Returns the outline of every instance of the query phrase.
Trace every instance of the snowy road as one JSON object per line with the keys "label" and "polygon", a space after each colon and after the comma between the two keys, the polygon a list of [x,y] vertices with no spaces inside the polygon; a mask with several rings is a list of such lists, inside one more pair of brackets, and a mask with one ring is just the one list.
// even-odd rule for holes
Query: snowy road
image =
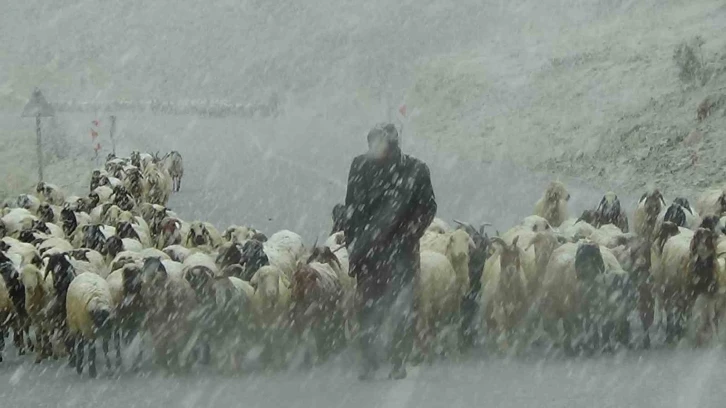
{"label": "snowy road", "polygon": [[[516,407],[722,407],[726,397],[726,359],[720,351],[658,351],[642,354],[635,352],[592,359],[536,359],[471,358],[461,362],[445,362],[413,369],[408,379],[398,382],[378,381],[361,385],[348,358],[308,372],[297,371],[274,374],[253,374],[232,378],[197,372],[182,378],[166,378],[157,369],[146,375],[125,374],[117,378],[81,379],[59,363],[45,363],[36,367],[30,357],[18,358],[11,349],[7,361],[0,366],[0,407],[161,407],[232,406],[259,407],[470,407],[475,406]],[[232,223],[253,224],[269,232],[285,227],[302,233],[307,240],[324,237],[330,227],[329,212],[334,204],[343,199],[349,160],[364,149],[365,132],[371,123],[358,123],[359,133],[340,135],[333,126],[305,123],[299,128],[280,120],[205,119],[138,115],[119,119],[119,154],[127,154],[132,149],[164,152],[175,148],[185,156],[185,175],[181,193],[173,197],[170,205],[185,219],[205,219],[223,228]],[[489,220],[502,230],[528,214],[550,178],[534,175],[504,163],[487,164],[461,160],[447,153],[430,149],[409,135],[404,135],[404,148],[430,164],[441,215],[447,219],[458,217],[477,223]],[[573,213],[597,204],[603,191],[570,182]],[[90,119],[85,115],[68,115],[65,122],[82,130]],[[633,202],[624,199],[630,209]]]}
{"label": "snowy road", "polygon": [[3,407],[107,407],[111,408],[174,407],[284,407],[288,408],[331,407],[385,407],[416,408],[439,407],[531,407],[546,408],[619,407],[659,408],[678,407],[723,407],[726,399],[726,359],[721,351],[680,351],[662,350],[644,354],[630,353],[593,359],[508,360],[493,358],[456,363],[442,363],[412,369],[408,379],[395,382],[384,380],[362,383],[357,381],[354,371],[344,368],[345,364],[333,363],[310,372],[292,372],[276,374],[253,374],[237,377],[195,374],[179,378],[164,377],[159,373],[100,378],[96,380],[79,379],[74,372],[57,364],[34,366],[25,359],[21,365],[13,358],[0,369],[0,399]]}

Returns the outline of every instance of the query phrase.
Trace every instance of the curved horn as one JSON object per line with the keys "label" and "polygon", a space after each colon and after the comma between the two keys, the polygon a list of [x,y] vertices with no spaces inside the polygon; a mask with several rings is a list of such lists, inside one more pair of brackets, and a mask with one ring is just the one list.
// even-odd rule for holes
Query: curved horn
{"label": "curved horn", "polygon": [[457,224],[464,228],[468,234],[475,234],[477,231],[471,224],[454,219],[453,221]]}
{"label": "curved horn", "polygon": [[494,236],[496,237],[492,237],[490,240],[492,244],[498,244],[504,248],[507,248],[508,246],[506,242],[498,236]]}

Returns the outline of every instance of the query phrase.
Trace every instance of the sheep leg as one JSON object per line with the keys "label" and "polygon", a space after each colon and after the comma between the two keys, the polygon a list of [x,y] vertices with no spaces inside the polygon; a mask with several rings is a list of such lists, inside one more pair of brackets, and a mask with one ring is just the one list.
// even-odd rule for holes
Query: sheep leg
{"label": "sheep leg", "polygon": [[76,339],[72,336],[65,330],[61,329],[61,338],[63,342],[67,352],[69,353],[69,366],[72,367],[77,366],[77,359],[76,352],[77,350]]}
{"label": "sheep leg", "polygon": [[92,379],[97,377],[96,356],[96,346],[95,341],[92,340],[85,343],[88,345],[88,353],[89,375]]}
{"label": "sheep leg", "polygon": [[0,328],[0,362],[4,361],[3,360],[3,355],[5,347],[5,340],[6,332],[5,328]]}
{"label": "sheep leg", "polygon": [[85,342],[83,339],[79,339],[76,343],[76,357],[75,355],[76,370],[79,375],[83,373],[83,366]]}
{"label": "sheep leg", "polygon": [[107,336],[102,339],[102,349],[104,356],[106,365],[106,369],[107,371],[111,371],[112,369],[112,365],[111,360],[109,356],[109,346],[110,340]]}
{"label": "sheep leg", "polygon": [[114,332],[114,339],[116,355],[116,366],[120,369],[122,366],[121,345],[121,332],[122,331],[118,330]]}
{"label": "sheep leg", "polygon": [[14,344],[17,349],[19,356],[25,355],[26,351],[23,327],[22,323],[17,323],[13,331],[13,338]]}
{"label": "sheep leg", "polygon": [[640,284],[639,291],[638,306],[641,322],[644,332],[643,344],[641,345],[646,349],[650,348],[650,328],[654,321],[654,299],[652,289],[647,283]]}

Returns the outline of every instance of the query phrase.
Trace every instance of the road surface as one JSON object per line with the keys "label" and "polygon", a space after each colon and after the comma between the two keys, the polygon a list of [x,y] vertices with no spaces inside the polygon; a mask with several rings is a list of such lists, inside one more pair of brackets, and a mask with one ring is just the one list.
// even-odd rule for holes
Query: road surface
{"label": "road surface", "polygon": [[[480,356],[413,368],[407,380],[387,382],[382,371],[380,381],[358,383],[351,353],[312,371],[293,371],[278,373],[250,373],[233,378],[198,371],[183,377],[167,377],[158,370],[109,376],[94,380],[80,377],[57,361],[34,365],[30,357],[17,357],[11,347],[6,361],[0,365],[0,399],[2,407],[222,407],[233,406],[256,407],[475,407],[723,407],[726,400],[726,361],[721,350],[658,350],[650,352],[628,352],[588,359]],[[174,148],[184,156],[185,172],[181,193],[174,195],[169,205],[185,219],[206,219],[223,228],[230,224],[251,224],[270,233],[285,227],[301,233],[307,241],[325,237],[330,225],[329,214],[333,205],[343,199],[349,160],[365,149],[365,133],[371,123],[356,124],[357,134],[338,134],[335,128],[285,120],[203,119],[192,117],[138,115],[119,118],[119,154],[127,154],[133,149],[165,152]],[[481,163],[462,160],[450,154],[434,150],[404,132],[404,149],[425,160],[430,165],[441,216],[448,220],[458,217],[476,224],[487,220],[503,230],[527,214],[551,177],[531,174],[506,163]],[[573,214],[597,203],[603,191],[567,179],[571,189]],[[90,118],[81,114],[67,116],[66,122],[82,130]],[[623,198],[632,209],[633,198]]]}

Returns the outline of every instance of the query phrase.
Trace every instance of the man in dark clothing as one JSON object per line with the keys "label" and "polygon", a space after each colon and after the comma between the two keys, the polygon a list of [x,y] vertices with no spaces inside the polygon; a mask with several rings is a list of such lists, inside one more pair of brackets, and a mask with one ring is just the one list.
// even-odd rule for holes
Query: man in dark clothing
{"label": "man in dark clothing", "polygon": [[391,317],[394,330],[389,358],[394,365],[390,378],[402,378],[406,377],[405,360],[413,345],[413,280],[420,266],[419,240],[436,215],[437,206],[427,165],[418,159],[401,153],[397,130],[393,124],[381,124],[373,128],[368,135],[369,153],[354,158],[349,173],[345,206],[346,210],[345,236],[349,257],[351,275],[356,277],[359,307],[359,320],[361,328],[361,347],[363,363],[360,379],[367,379],[373,376],[378,366],[373,345],[383,323],[384,317]]}

